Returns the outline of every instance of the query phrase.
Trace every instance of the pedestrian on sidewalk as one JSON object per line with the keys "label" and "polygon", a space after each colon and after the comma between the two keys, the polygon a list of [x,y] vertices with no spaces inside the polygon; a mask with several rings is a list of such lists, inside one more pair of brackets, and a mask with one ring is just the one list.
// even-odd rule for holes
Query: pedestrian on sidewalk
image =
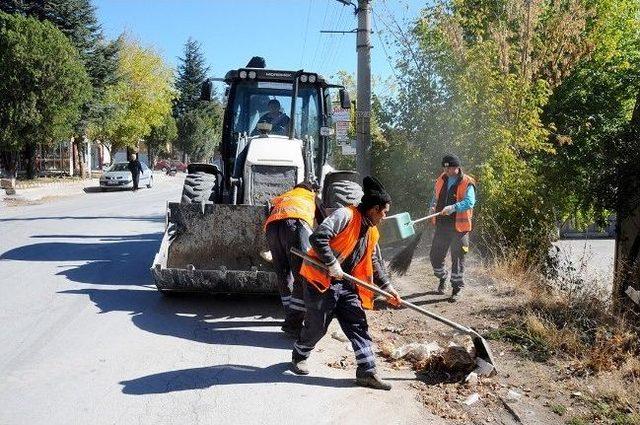
{"label": "pedestrian on sidewalk", "polygon": [[430,204],[430,214],[437,212],[443,213],[432,220],[435,230],[430,252],[430,259],[434,274],[439,279],[438,292],[442,294],[445,292],[448,275],[445,264],[446,255],[449,249],[452,263],[450,280],[452,288],[450,301],[455,302],[458,298],[461,290],[464,286],[464,269],[465,257],[469,250],[469,233],[472,228],[472,222],[473,208],[475,204],[475,179],[462,172],[460,159],[456,155],[448,154],[443,157],[442,162],[443,172],[435,182],[434,195]]}
{"label": "pedestrian on sidewalk", "polygon": [[132,175],[133,191],[138,191],[139,178],[141,173],[143,173],[142,165],[138,160],[136,154],[132,154],[129,161],[128,168]]}
{"label": "pedestrian on sidewalk", "polygon": [[319,187],[308,182],[304,182],[297,185],[291,190],[271,200],[272,208],[264,226],[269,247],[278,279],[280,296],[285,313],[285,319],[281,330],[297,339],[301,329],[306,309],[305,309],[301,279],[299,273],[302,262],[301,258],[291,253],[291,247],[305,252],[310,248],[309,239],[314,223],[314,218],[318,218],[316,204],[316,198]]}
{"label": "pedestrian on sidewalk", "polygon": [[390,208],[391,198],[378,181],[371,177],[365,177],[363,184],[364,195],[358,207],[350,206],[337,209],[318,226],[310,238],[311,248],[307,254],[328,266],[328,272],[304,260],[300,273],[304,280],[304,301],[307,309],[302,330],[292,352],[292,371],[297,374],[305,375],[309,373],[307,359],[319,340],[325,335],[332,319],[336,317],[343,331],[352,344],[357,365],[356,384],[378,389],[390,390],[391,385],[381,380],[376,373],[375,360],[365,310],[373,307],[374,293],[345,279],[343,270],[360,279],[374,284],[396,296],[388,301],[398,306],[400,298],[391,284],[384,267],[377,244],[379,235],[376,225],[385,217]]}

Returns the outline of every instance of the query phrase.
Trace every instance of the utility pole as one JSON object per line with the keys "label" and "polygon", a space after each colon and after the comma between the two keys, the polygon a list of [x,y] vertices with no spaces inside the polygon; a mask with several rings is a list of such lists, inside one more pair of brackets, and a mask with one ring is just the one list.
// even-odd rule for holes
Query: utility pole
{"label": "utility pole", "polygon": [[358,19],[358,28],[351,31],[321,31],[321,33],[357,33],[356,43],[357,59],[357,93],[356,116],[356,160],[358,173],[363,177],[371,174],[371,47],[371,0],[359,0],[357,5],[351,0],[336,0],[344,5],[353,7]]}
{"label": "utility pole", "polygon": [[371,175],[371,47],[371,0],[358,0],[358,6],[356,10],[358,18],[357,39],[356,43],[357,57],[357,98],[356,121],[356,152],[357,170],[362,177]]}

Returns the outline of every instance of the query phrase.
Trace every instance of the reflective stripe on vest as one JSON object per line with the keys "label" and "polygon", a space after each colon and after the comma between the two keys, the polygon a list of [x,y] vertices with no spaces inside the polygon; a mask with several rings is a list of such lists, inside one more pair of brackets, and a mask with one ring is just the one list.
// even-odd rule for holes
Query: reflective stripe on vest
{"label": "reflective stripe on vest", "polygon": [[[348,224],[343,230],[330,240],[329,244],[334,253],[337,253],[337,261],[341,262],[351,255],[357,244],[362,222],[362,216],[355,206],[348,207],[351,216]],[[373,256],[374,250],[379,238],[379,232],[375,226],[370,228],[367,234],[367,244],[365,252],[363,256],[350,273],[355,277],[368,283],[373,284]],[[306,280],[321,292],[327,291],[331,283],[331,278],[325,270],[321,269],[304,260],[300,272],[300,273]],[[373,300],[374,296],[373,292],[367,289],[356,285],[357,292],[363,307],[367,309],[373,308]],[[314,259],[319,260],[319,258],[312,248],[306,253]]]}
{"label": "reflective stripe on vest", "polygon": [[313,227],[316,206],[315,201],[315,194],[307,189],[301,188],[295,188],[271,200],[273,206],[271,212],[264,225],[265,231],[268,224],[275,221],[294,218],[303,220],[308,223],[310,227]]}
{"label": "reflective stripe on vest", "polygon": [[[472,224],[473,208],[462,212],[455,212],[455,229],[459,232],[469,232],[472,228]],[[466,174],[463,174],[461,181],[458,184],[456,192],[456,202],[461,201],[466,196],[466,192],[469,185],[476,186],[474,179]],[[439,199],[440,193],[443,190],[446,179],[443,178],[447,175],[444,173],[437,178],[434,191],[436,200]],[[436,224],[436,218],[433,218],[431,223]]]}

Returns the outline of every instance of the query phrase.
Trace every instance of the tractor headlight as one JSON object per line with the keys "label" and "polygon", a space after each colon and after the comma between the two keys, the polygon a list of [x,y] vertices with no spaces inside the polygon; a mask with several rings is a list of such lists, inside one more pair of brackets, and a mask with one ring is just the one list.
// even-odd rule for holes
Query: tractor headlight
{"label": "tractor headlight", "polygon": [[314,75],[310,75],[309,78],[309,82],[311,83],[315,83],[316,81],[316,76]]}
{"label": "tractor headlight", "polygon": [[247,76],[247,72],[245,71],[240,71],[239,76],[240,78],[245,79]]}
{"label": "tractor headlight", "polygon": [[307,82],[307,75],[301,75],[299,79],[300,79],[300,81],[304,83]]}
{"label": "tractor headlight", "polygon": [[249,78],[251,79],[255,79],[256,77],[256,72],[254,71],[250,71],[248,74]]}

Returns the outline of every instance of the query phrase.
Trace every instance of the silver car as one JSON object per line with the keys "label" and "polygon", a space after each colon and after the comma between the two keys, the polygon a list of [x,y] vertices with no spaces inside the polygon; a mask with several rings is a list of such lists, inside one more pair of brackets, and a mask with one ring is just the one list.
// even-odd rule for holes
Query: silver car
{"label": "silver car", "polygon": [[[128,162],[113,163],[103,174],[100,179],[100,186],[101,190],[121,188],[126,189],[133,189],[133,184],[132,175],[128,168]],[[153,173],[146,164],[141,162],[143,171],[140,175],[139,180],[139,187],[146,185],[147,188],[151,188],[153,184]]]}

